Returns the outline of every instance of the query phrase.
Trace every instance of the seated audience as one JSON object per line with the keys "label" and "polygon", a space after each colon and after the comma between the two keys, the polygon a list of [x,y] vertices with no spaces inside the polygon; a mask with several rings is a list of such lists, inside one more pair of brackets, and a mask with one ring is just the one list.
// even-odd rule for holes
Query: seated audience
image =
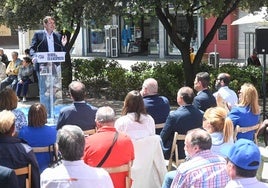
{"label": "seated audience", "polygon": [[142,97],[139,91],[134,91],[134,90],[129,92],[126,96],[124,101],[124,105],[122,111],[122,116],[116,120],[115,125],[115,127],[118,131],[123,132],[130,136],[132,140],[143,138],[147,136],[154,135],[155,135],[155,124],[153,119],[150,115],[146,113],[146,111]]}
{"label": "seated audience", "polygon": [[[45,125],[47,122],[47,113],[44,105],[40,103],[36,103],[32,105],[31,106],[28,113],[28,126],[25,126],[21,128],[19,132],[18,137],[26,141],[32,147],[41,147],[50,146],[56,143],[56,135],[57,131],[56,131],[55,127]],[[47,153],[35,153],[39,166],[40,173],[46,168],[47,168],[52,161],[53,155],[53,151],[50,152],[52,153],[45,152]]]}
{"label": "seated audience", "polygon": [[[0,165],[5,166],[12,169],[16,169],[28,166],[31,163],[31,172],[32,176],[31,181],[32,188],[40,188],[40,177],[38,165],[35,155],[32,150],[32,149],[27,143],[16,137],[12,136],[15,129],[15,116],[12,112],[7,110],[0,111]],[[19,188],[25,188],[25,176],[18,176]]]}
{"label": "seated audience", "polygon": [[23,101],[24,102],[26,102],[26,97],[28,90],[28,86],[29,84],[34,82],[33,73],[34,72],[33,65],[31,63],[31,58],[28,57],[24,57],[22,63],[22,64],[19,69],[18,76],[18,82],[16,92],[18,97],[22,96],[21,95],[21,91],[22,89]]}
{"label": "seated audience", "polygon": [[18,184],[18,179],[16,175],[14,170],[7,167],[1,166],[0,167],[0,187],[3,188],[20,188]]}
{"label": "seated audience", "polygon": [[194,82],[194,89],[198,92],[193,101],[193,105],[199,109],[203,112],[205,112],[208,108],[217,106],[215,97],[213,95],[209,89],[210,79],[210,77],[208,73],[206,72],[199,72],[198,74],[197,72]]}
{"label": "seated audience", "polygon": [[0,55],[0,82],[6,78],[6,65],[2,62],[2,58]]}
{"label": "seated audience", "polygon": [[255,144],[250,140],[241,138],[235,142],[235,144],[230,147],[225,147],[221,150],[223,154],[227,157],[227,170],[228,174],[231,179],[227,184],[226,187],[227,188],[241,187],[246,188],[267,188],[268,186],[268,185],[262,182],[259,182],[256,178],[257,171],[259,167],[261,158],[260,152],[258,146]]}
{"label": "seated audience", "polygon": [[205,111],[203,118],[203,127],[210,135],[212,139],[212,145],[211,150],[217,154],[221,155],[220,150],[222,146],[229,144],[233,144],[233,124],[230,118],[227,117],[227,112],[224,108],[220,107],[211,107]]}
{"label": "seated audience", "polygon": [[78,126],[70,125],[65,125],[58,131],[57,136],[57,142],[59,151],[63,157],[62,164],[53,168],[49,168],[45,169],[41,175],[41,188],[53,187],[67,187],[86,188],[90,187],[103,188],[112,188],[114,187],[111,179],[107,171],[103,170],[105,169],[91,167],[85,164],[81,159],[84,153],[85,141],[84,134],[82,130]]}
{"label": "seated audience", "polygon": [[[144,105],[148,114],[151,115],[155,122],[155,124],[158,124],[165,123],[166,119],[169,114],[170,110],[169,100],[165,97],[158,94],[158,84],[156,80],[152,78],[147,78],[143,83],[141,92],[140,92],[143,97]],[[160,134],[160,133],[162,129],[157,129],[156,132],[156,134]]]}
{"label": "seated audience", "polygon": [[13,52],[12,55],[12,60],[8,65],[6,69],[6,71],[7,77],[3,80],[1,81],[0,86],[0,90],[2,90],[6,87],[10,85],[13,90],[16,91],[17,84],[18,80],[17,78],[20,65],[21,65],[21,61],[18,57],[18,53],[17,52]]}
{"label": "seated audience", "polygon": [[[187,154],[188,161],[185,162],[180,165],[177,170],[174,178],[170,187],[172,188],[187,187],[225,187],[225,186],[229,180],[228,175],[226,169],[226,162],[224,158],[216,154],[211,151],[212,141],[210,136],[205,130],[199,129],[194,129],[189,131],[186,136],[185,141],[185,145],[184,149]],[[168,187],[167,184],[170,183],[170,178],[169,181],[164,181],[163,187]]]}
{"label": "seated audience", "polygon": [[94,129],[96,125],[95,122],[95,116],[97,109],[97,108],[93,106],[86,103],[85,98],[86,93],[86,89],[84,84],[78,81],[73,81],[69,86],[69,90],[71,97],[73,101],[73,104],[62,109],[61,109],[57,124],[57,130],[68,124],[75,125],[79,126],[83,131],[91,129]]}
{"label": "seated audience", "polygon": [[16,93],[10,88],[6,88],[1,91],[0,92],[0,111],[5,110],[11,110],[14,114],[16,118],[15,119],[15,135],[17,135],[19,131],[23,126],[27,126],[27,121],[25,116],[23,112],[18,109],[17,110],[18,101]]}
{"label": "seated audience", "polygon": [[[97,133],[90,136],[86,137],[85,152],[83,158],[84,162],[90,166],[97,167],[101,167],[106,168],[120,166],[126,164],[133,161],[134,157],[134,150],[132,142],[129,136],[123,133],[119,132],[118,133],[114,127],[115,117],[115,112],[112,108],[108,107],[102,107],[98,109],[96,115],[96,119]],[[115,188],[122,188],[126,187],[126,182],[127,172],[119,173],[110,174],[112,180]],[[114,140],[114,144],[111,151],[108,156],[104,158],[105,155],[111,146]]]}
{"label": "seated audience", "polygon": [[[177,97],[177,102],[179,106],[180,107],[176,110],[170,113],[167,119],[164,127],[160,134],[162,140],[163,146],[163,151],[165,158],[165,159],[169,159],[173,140],[174,136],[174,133],[177,132],[180,134],[186,134],[188,130],[202,127],[202,124],[203,116],[199,109],[198,109],[194,106],[192,104],[194,98],[194,94],[193,90],[189,87],[183,87],[178,90]],[[183,148],[184,148],[184,144],[183,140],[178,142],[179,152],[179,156],[180,160],[185,158],[185,154]]]}
{"label": "seated audience", "polygon": [[[229,109],[229,110],[233,107],[238,103],[238,99],[237,94],[233,90],[229,88],[229,84],[231,80],[230,79],[230,75],[227,73],[220,73],[217,77],[215,85],[215,87],[218,91],[213,94],[217,101],[217,97],[221,97],[222,99],[221,104],[226,106],[223,106]],[[218,105],[219,107],[219,104]]]}
{"label": "seated audience", "polygon": [[[253,85],[249,83],[244,83],[241,87],[239,94],[239,102],[237,106],[232,108],[228,116],[232,121],[234,126],[234,128],[238,125],[241,127],[248,127],[253,126],[259,123],[260,115],[260,109],[258,101],[258,94],[256,89]],[[251,140],[254,140],[254,135],[255,131],[251,131],[243,133],[238,133],[237,135],[237,139],[244,138]]]}

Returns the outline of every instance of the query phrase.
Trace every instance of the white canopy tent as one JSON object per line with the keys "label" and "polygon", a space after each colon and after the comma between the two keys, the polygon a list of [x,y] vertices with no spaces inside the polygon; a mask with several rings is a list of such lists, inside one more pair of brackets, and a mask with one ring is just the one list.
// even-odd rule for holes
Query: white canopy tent
{"label": "white canopy tent", "polygon": [[234,21],[233,21],[231,25],[237,25],[246,24],[250,24],[257,23],[263,25],[268,25],[268,18],[267,11],[267,7],[262,7],[260,11],[257,11],[252,14],[252,13],[249,14],[238,19]]}

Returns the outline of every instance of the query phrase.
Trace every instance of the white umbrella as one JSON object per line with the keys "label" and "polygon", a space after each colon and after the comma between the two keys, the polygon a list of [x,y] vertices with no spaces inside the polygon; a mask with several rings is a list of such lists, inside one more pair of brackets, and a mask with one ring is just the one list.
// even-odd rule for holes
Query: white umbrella
{"label": "white umbrella", "polygon": [[233,21],[231,25],[249,24],[254,23],[268,23],[267,10],[266,12],[267,7],[263,7],[262,6],[261,11],[258,11],[253,14],[251,13],[234,21]]}

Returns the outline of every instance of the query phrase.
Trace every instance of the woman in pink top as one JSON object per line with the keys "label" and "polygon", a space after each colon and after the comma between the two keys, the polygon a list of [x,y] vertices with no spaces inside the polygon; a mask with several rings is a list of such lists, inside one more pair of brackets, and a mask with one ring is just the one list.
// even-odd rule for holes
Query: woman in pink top
{"label": "woman in pink top", "polygon": [[116,120],[115,124],[115,128],[119,131],[124,132],[127,134],[134,140],[140,139],[146,137],[146,136],[155,135],[155,123],[152,117],[149,114],[148,115],[144,106],[143,99],[139,91],[134,90],[129,92],[126,96],[124,101],[124,105],[122,111],[122,115],[120,118]]}

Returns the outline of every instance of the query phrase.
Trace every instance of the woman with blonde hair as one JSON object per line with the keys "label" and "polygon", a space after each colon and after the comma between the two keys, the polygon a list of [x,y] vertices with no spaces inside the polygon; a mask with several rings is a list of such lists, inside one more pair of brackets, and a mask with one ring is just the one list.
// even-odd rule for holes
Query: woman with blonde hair
{"label": "woman with blonde hair", "polygon": [[227,113],[228,113],[224,108],[220,107],[213,107],[206,110],[203,117],[203,128],[211,135],[212,141],[212,145],[211,150],[218,154],[220,154],[220,148],[224,145],[233,143],[233,124],[231,119],[227,117]]}
{"label": "woman with blonde hair", "polygon": [[143,99],[139,91],[134,90],[129,92],[126,96],[124,101],[124,105],[122,111],[122,116],[118,119],[116,120],[115,124],[115,128],[119,131],[124,132],[128,135],[134,140],[142,138],[147,136],[154,135],[155,135],[155,124],[153,119],[150,115],[146,113],[146,110],[144,104]]}
{"label": "woman with blonde hair", "polygon": [[[238,125],[241,127],[248,127],[253,126],[259,123],[260,117],[260,108],[258,102],[258,94],[256,89],[252,84],[248,83],[244,83],[241,87],[240,91],[239,92],[239,101],[238,105],[231,110],[228,116],[232,121],[234,126],[234,128]],[[238,132],[237,139],[243,138],[251,140],[254,140],[254,135],[255,131],[248,131],[250,132],[243,133],[239,133]]]}

